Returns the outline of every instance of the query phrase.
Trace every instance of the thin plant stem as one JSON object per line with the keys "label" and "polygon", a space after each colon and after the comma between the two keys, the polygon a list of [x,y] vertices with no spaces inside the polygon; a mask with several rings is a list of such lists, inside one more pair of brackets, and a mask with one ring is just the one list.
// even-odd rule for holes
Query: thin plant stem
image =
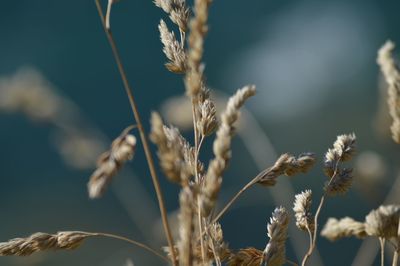
{"label": "thin plant stem", "polygon": [[302,262],[302,266],[305,266],[307,261],[312,254],[313,251],[316,245],[317,236],[318,224],[318,218],[323,205],[325,200],[325,193],[321,198],[319,205],[314,218],[314,229],[312,237],[310,240],[311,241],[309,249],[304,257]]}
{"label": "thin plant stem", "polygon": [[[304,257],[302,262],[302,266],[304,266],[314,250],[316,246],[317,239],[318,225],[318,219],[326,197],[326,191],[321,198],[320,202],[315,215],[314,220],[314,232],[313,230],[312,240],[309,249]],[[327,185],[328,186],[329,186],[336,176],[338,171],[338,168],[340,160],[338,160],[335,165],[334,172]]]}
{"label": "thin plant stem", "polygon": [[[197,123],[197,119],[195,107],[196,103],[194,98],[191,99],[192,107],[193,126],[194,134],[195,154],[195,159],[194,157],[195,162],[194,164],[195,172],[195,183],[196,181],[199,186],[201,186],[200,178],[198,174],[198,156],[200,151],[198,137]],[[203,236],[204,234],[202,221],[201,216],[200,195],[198,195],[197,198],[197,209],[198,223],[200,239],[200,244],[202,260],[203,265],[205,265],[206,258],[205,252],[205,248]]]}
{"label": "thin plant stem", "polygon": [[155,250],[148,246],[142,243],[125,237],[108,233],[103,233],[98,232],[94,233],[90,233],[88,234],[93,234],[93,236],[99,236],[111,238],[121,240],[127,242],[144,249],[148,251],[167,262],[169,262],[169,259]]}
{"label": "thin plant stem", "polygon": [[98,12],[102,22],[103,27],[110,45],[119,71],[123,82],[126,93],[128,97],[133,114],[138,127],[139,133],[143,146],[146,158],[152,179],[156,194],[161,215],[163,225],[166,236],[171,253],[172,261],[174,265],[177,265],[176,254],[174,247],[174,242],[171,231],[169,225],[163,195],[159,181],[156,171],[154,162],[151,153],[144,128],[141,120],[131,88],[129,83],[115,42],[110,29],[107,29],[105,25],[104,16],[100,2],[100,0],[95,0]]}
{"label": "thin plant stem", "polygon": [[217,215],[212,221],[211,225],[212,224],[218,221],[226,212],[230,207],[237,199],[241,195],[247,190],[259,181],[259,177],[258,175],[254,178],[238,191],[232,198],[225,206]]}
{"label": "thin plant stem", "polygon": [[398,264],[399,251],[396,249],[394,252],[392,266],[397,266]]}
{"label": "thin plant stem", "polygon": [[385,243],[385,239],[381,237],[379,239],[381,251],[381,266],[384,266],[384,253]]}

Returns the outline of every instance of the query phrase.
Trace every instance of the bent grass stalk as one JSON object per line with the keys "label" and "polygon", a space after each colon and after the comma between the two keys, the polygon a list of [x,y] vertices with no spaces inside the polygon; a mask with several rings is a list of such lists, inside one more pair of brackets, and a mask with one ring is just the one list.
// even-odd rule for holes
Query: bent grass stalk
{"label": "bent grass stalk", "polygon": [[154,163],[146,136],[147,136],[142,124],[140,115],[138,111],[131,87],[128,81],[127,76],[118,51],[117,47],[110,29],[107,29],[105,23],[105,19],[100,2],[100,0],[95,0],[96,5],[104,30],[111,47],[121,78],[123,82],[126,93],[129,100],[133,115],[138,127],[139,133],[143,146],[146,158],[156,193],[162,219],[162,221],[168,244],[170,248],[172,257],[172,261],[174,265],[177,265],[176,253],[174,247],[174,242],[171,231],[168,221],[166,208],[165,207],[163,194],[161,188],[155,168],[155,164]]}

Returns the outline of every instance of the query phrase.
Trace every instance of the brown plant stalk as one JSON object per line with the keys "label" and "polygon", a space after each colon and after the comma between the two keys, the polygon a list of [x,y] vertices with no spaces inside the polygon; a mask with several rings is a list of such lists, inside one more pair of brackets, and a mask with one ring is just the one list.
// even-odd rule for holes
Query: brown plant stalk
{"label": "brown plant stalk", "polygon": [[9,256],[13,255],[20,256],[28,256],[39,251],[58,250],[70,250],[78,248],[86,238],[93,237],[104,237],[116,239],[124,241],[139,247],[148,251],[165,261],[170,262],[166,257],[150,247],[140,242],[121,236],[109,233],[95,232],[71,231],[63,231],[56,234],[48,234],[39,232],[25,238],[15,238],[8,241],[0,243],[0,256]]}
{"label": "brown plant stalk", "polygon": [[164,198],[156,171],[154,162],[151,153],[147,139],[146,135],[147,136],[142,124],[140,115],[138,111],[131,87],[128,81],[127,76],[118,51],[117,47],[110,29],[106,28],[104,15],[101,7],[100,0],[95,0],[98,12],[101,19],[104,30],[111,47],[120,74],[127,96],[129,100],[133,115],[138,127],[139,133],[142,143],[151,176],[156,193],[161,215],[163,225],[167,240],[171,250],[172,260],[173,265],[177,265],[175,250],[173,249],[174,245],[174,241],[172,235],[167,216],[167,212],[164,201]]}

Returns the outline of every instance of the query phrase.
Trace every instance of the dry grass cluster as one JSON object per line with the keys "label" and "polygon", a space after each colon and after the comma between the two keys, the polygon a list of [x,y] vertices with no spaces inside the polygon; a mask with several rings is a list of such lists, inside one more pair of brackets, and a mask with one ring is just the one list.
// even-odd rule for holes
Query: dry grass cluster
{"label": "dry grass cluster", "polygon": [[[353,180],[352,160],[356,152],[356,137],[354,133],[340,135],[326,152],[322,172],[326,177],[322,196],[314,209],[311,189],[293,196],[293,212],[279,206],[273,212],[266,229],[266,248],[246,247],[233,251],[224,240],[223,229],[219,223],[220,219],[242,194],[257,184],[267,188],[276,185],[280,176],[293,176],[306,173],[313,167],[317,158],[313,153],[307,152],[295,156],[288,153],[281,154],[273,165],[257,174],[221,208],[217,208],[218,197],[224,180],[224,174],[233,155],[232,143],[243,106],[257,93],[254,84],[239,89],[229,99],[219,116],[217,114],[216,101],[212,99],[205,80],[203,63],[204,41],[208,30],[207,19],[212,0],[195,0],[193,8],[188,7],[186,0],[154,0],[155,5],[166,12],[174,29],[169,29],[165,21],[161,20],[159,26],[160,38],[167,61],[166,68],[173,73],[182,74],[188,103],[190,104],[194,142],[190,144],[175,126],[165,124],[162,114],[155,112],[151,114],[151,131],[149,136],[145,131],[111,31],[110,20],[111,8],[116,1],[109,0],[105,17],[99,0],[95,1],[127,93],[135,120],[135,125],[127,128],[113,141],[109,150],[99,156],[97,166],[88,183],[89,198],[100,198],[106,191],[113,178],[126,162],[132,159],[139,141],[143,147],[159,204],[165,234],[168,244],[163,253],[146,245],[124,237],[110,234],[72,231],[53,234],[37,233],[25,238],[16,238],[0,244],[0,255],[5,256],[12,255],[25,256],[41,251],[78,248],[86,238],[95,236],[116,238],[143,248],[168,263],[174,265],[260,265],[277,266],[287,264],[306,265],[316,248],[319,231],[319,216],[327,200],[346,193],[351,188]],[[375,237],[380,241],[382,252],[382,265],[384,265],[384,242],[391,244],[395,249],[392,265],[397,265],[400,242],[399,227],[400,205],[384,205],[366,215],[365,221],[360,222],[348,217],[340,219],[330,218],[324,226],[320,234],[332,241],[353,236],[358,238]],[[388,103],[393,122],[391,128],[393,139],[400,144],[400,72],[391,54],[395,44],[387,42],[378,53],[378,61],[388,85]],[[49,94],[38,103],[37,97],[26,98],[25,92],[11,90],[6,102],[1,98],[3,108],[18,109],[40,119],[56,120],[61,100]],[[163,195],[150,149],[149,139],[156,146],[159,167],[168,180],[180,187],[178,224],[179,234],[175,240],[168,219]],[[285,246],[289,235],[289,226],[292,222],[309,237],[309,248],[299,263],[287,258]],[[207,163],[200,160],[203,144],[209,137],[213,142],[213,158]],[[138,141],[131,131],[138,130]],[[177,38],[175,32],[180,32]]]}

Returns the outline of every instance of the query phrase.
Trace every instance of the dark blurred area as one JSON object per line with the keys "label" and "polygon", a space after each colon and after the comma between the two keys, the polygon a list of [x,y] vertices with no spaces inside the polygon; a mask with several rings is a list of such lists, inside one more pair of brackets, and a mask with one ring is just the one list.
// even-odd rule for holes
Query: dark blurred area
{"label": "dark blurred area", "polygon": [[[388,39],[400,44],[399,1],[346,0],[334,1],[262,1],[216,1],[212,4],[204,60],[208,85],[217,92],[221,101],[243,85],[255,83],[259,94],[248,102],[239,134],[233,144],[233,158],[225,176],[220,198],[221,205],[262,169],[271,165],[278,154],[289,152],[296,154],[307,151],[316,152],[319,161],[311,173],[290,178],[281,176],[275,189],[256,187],[243,196],[221,221],[225,238],[233,249],[252,246],[263,250],[267,242],[266,227],[272,211],[281,204],[291,210],[293,199],[291,195],[309,188],[313,190],[315,208],[323,192],[322,188],[326,179],[322,172],[322,161],[324,154],[339,134],[355,132],[358,138],[358,155],[352,164],[355,168],[355,183],[349,194],[329,199],[321,214],[320,225],[324,225],[328,217],[350,217],[362,221],[367,213],[384,202],[398,203],[399,199],[393,185],[400,174],[398,161],[400,150],[390,137],[385,91],[381,83],[376,58],[377,50]],[[95,166],[95,159],[127,125],[134,123],[127,98],[93,1],[26,1],[3,1],[0,11],[0,146],[1,150],[0,195],[0,242],[34,233],[73,230],[108,232],[126,236],[149,244],[155,248],[165,245],[156,199],[142,148],[139,143],[134,160],[116,177],[110,190],[100,200],[88,200],[86,184]],[[147,130],[150,112],[157,109],[172,122],[184,125],[184,111],[171,109],[170,98],[184,95],[183,77],[166,71],[157,25],[166,15],[150,1],[122,0],[112,8],[111,25]],[[0,265],[127,265],[128,258],[138,265],[162,265],[158,259],[139,249],[115,240],[98,238],[88,240],[78,250],[43,253],[25,258],[0,258]],[[355,259],[363,240],[346,239],[333,243],[320,237],[313,265],[330,265],[364,265]],[[160,174],[161,182],[171,219],[176,219],[179,188],[169,182]],[[287,257],[295,262],[306,250],[306,246],[295,249],[296,244],[287,241]],[[212,139],[208,139],[202,159],[207,163],[211,157]],[[369,256],[377,252],[378,240],[369,244]],[[182,132],[191,140],[192,132],[182,127]],[[300,233],[300,241],[307,241],[307,235]],[[279,197],[285,198],[285,202],[275,202]]]}

